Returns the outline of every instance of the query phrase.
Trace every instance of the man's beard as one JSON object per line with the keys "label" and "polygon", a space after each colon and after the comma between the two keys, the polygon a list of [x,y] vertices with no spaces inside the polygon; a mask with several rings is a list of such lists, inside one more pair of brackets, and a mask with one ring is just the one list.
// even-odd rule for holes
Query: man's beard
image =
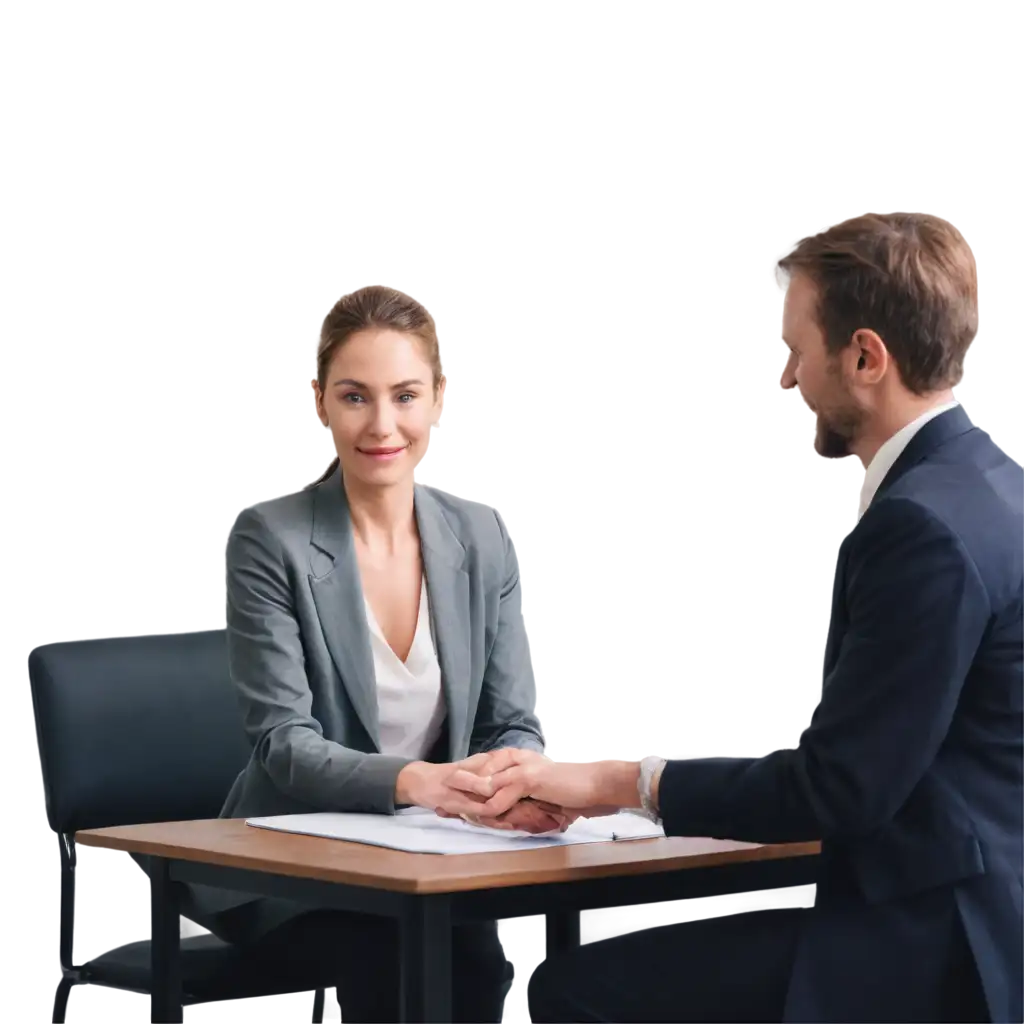
{"label": "man's beard", "polygon": [[852,445],[856,438],[863,415],[857,410],[836,411],[827,417],[821,411],[817,412],[815,447],[818,454],[826,458],[843,458],[852,454]]}

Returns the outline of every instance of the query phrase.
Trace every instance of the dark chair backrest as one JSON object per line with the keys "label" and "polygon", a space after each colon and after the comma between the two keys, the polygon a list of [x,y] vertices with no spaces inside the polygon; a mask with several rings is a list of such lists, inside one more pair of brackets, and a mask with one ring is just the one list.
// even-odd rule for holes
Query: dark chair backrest
{"label": "dark chair backrest", "polygon": [[45,645],[34,650],[29,657],[29,669],[49,824],[60,833],[114,825],[216,817],[233,781],[251,754],[228,669],[225,630],[183,634],[95,640]]}

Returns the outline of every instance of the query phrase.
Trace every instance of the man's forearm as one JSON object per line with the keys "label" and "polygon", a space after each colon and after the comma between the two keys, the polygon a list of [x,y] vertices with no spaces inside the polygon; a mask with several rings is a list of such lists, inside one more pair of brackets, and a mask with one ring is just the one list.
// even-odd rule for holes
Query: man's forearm
{"label": "man's forearm", "polygon": [[[597,788],[600,796],[596,806],[615,806],[623,808],[638,808],[644,806],[640,790],[641,762],[605,761],[596,763],[595,767],[598,780]],[[650,809],[657,812],[660,807],[660,782],[665,762],[663,760],[650,778],[649,785]]]}
{"label": "man's forearm", "polygon": [[599,795],[594,806],[612,806],[626,808],[641,807],[641,802],[638,787],[640,772],[639,762],[614,761],[596,762],[596,788]]}

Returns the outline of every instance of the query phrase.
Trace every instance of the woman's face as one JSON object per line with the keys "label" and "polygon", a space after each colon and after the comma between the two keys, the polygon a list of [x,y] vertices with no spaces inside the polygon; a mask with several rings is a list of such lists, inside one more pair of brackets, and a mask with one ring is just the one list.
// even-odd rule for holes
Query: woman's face
{"label": "woman's face", "polygon": [[411,335],[388,329],[369,329],[352,334],[337,350],[328,369],[323,393],[313,381],[318,417],[331,430],[344,477],[372,486],[389,486],[409,480],[428,447],[430,429],[440,418],[445,383],[442,379],[435,395],[431,367],[424,357],[421,340]]}

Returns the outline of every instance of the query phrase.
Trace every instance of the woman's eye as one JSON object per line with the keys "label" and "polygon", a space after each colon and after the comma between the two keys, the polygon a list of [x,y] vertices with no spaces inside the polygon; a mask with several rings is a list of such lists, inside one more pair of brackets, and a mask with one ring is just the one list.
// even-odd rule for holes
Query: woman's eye
{"label": "woman's eye", "polygon": [[416,398],[415,394],[410,393],[404,393],[399,395],[397,400],[402,404],[407,404]]}
{"label": "woman's eye", "polygon": [[344,395],[342,400],[350,404],[359,404],[364,401],[363,397],[357,393],[351,392]]}

